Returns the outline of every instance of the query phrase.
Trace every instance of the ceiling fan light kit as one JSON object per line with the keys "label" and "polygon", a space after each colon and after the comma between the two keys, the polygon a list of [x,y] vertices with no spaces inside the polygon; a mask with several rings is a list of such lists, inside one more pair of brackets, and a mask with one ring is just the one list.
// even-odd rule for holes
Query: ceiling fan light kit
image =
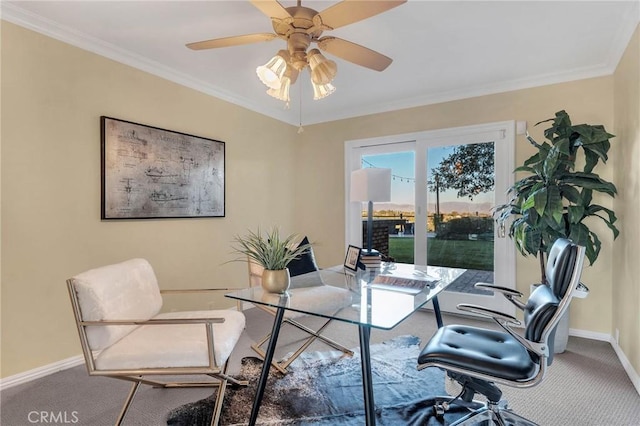
{"label": "ceiling fan light kit", "polygon": [[[287,50],[281,50],[264,65],[257,67],[256,72],[261,82],[268,87],[267,94],[289,104],[289,96],[290,86],[296,82],[299,72],[308,66],[315,100],[322,99],[335,92],[336,88],[331,84],[337,74],[337,64],[323,55],[321,50],[358,65],[377,71],[384,71],[391,63],[393,59],[365,47],[336,37],[321,37],[322,33],[380,14],[404,3],[408,0],[384,0],[370,1],[344,0],[326,9],[319,13],[313,9],[302,6],[299,0],[295,6],[285,8],[276,0],[251,0],[252,4],[271,19],[275,34],[259,33],[201,41],[187,44],[188,49],[199,50],[226,47],[265,41],[280,38],[287,42]],[[311,43],[316,43],[318,47],[307,51]]]}

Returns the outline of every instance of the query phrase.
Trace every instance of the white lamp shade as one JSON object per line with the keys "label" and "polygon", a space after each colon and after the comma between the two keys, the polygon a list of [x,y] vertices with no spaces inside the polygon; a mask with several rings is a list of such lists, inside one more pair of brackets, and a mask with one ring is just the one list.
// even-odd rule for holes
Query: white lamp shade
{"label": "white lamp shade", "polygon": [[391,201],[391,168],[364,168],[351,172],[350,201],[366,202],[370,201],[377,202]]}

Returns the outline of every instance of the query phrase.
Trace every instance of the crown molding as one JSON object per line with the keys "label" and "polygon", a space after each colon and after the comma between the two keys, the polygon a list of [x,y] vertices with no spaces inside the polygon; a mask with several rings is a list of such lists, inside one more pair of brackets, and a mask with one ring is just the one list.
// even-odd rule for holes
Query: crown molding
{"label": "crown molding", "polygon": [[[609,54],[603,63],[595,66],[575,69],[558,73],[551,73],[530,78],[516,79],[478,87],[468,87],[400,100],[360,105],[356,108],[333,109],[314,113],[313,119],[304,123],[308,125],[357,117],[476,97],[566,82],[609,75],[613,74],[640,20],[640,1],[630,1],[623,23],[619,28],[608,50]],[[54,22],[9,3],[1,2],[0,9],[2,19],[58,40],[168,80],[294,126],[298,124],[290,111],[280,109],[268,108],[247,98],[238,96],[219,86],[207,83],[175,70],[164,65]]]}
{"label": "crown molding", "polygon": [[603,76],[611,75],[615,69],[606,64],[601,64],[597,66],[572,70],[567,72],[548,74],[534,78],[518,79],[482,86],[470,87],[437,93],[394,101],[389,101],[361,106],[357,110],[351,109],[339,111],[329,111],[324,114],[321,112],[316,114],[314,123],[307,124],[314,124],[329,121],[400,110],[471,98],[555,84]]}
{"label": "crown molding", "polygon": [[162,64],[93,37],[32,13],[12,4],[1,2],[0,7],[1,19],[79,48],[113,60],[181,85],[201,92],[281,121],[287,122],[288,118],[285,112],[275,111],[271,109],[266,109],[262,106],[244,97],[240,97],[216,85],[212,85],[175,70]]}

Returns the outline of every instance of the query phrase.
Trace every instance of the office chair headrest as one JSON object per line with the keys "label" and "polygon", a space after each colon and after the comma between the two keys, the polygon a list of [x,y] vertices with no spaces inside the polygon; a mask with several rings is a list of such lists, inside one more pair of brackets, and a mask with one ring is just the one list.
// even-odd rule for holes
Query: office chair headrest
{"label": "office chair headrest", "polygon": [[562,299],[565,295],[570,284],[573,271],[573,266],[576,260],[577,254],[577,246],[568,239],[557,239],[549,252],[545,270],[548,285],[550,286],[554,294],[558,299]]}

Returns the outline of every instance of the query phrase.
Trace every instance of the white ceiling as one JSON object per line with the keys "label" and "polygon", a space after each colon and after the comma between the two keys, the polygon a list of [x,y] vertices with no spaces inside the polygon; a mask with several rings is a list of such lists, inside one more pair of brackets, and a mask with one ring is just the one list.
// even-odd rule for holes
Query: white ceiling
{"label": "white ceiling", "polygon": [[[322,100],[313,102],[308,72],[303,73],[291,90],[291,108],[286,110],[283,103],[268,96],[255,73],[256,66],[263,64],[286,45],[281,39],[256,44],[201,51],[186,49],[185,43],[215,38],[261,32],[273,32],[270,20],[247,1],[1,1],[3,19],[280,120],[295,125],[299,123],[301,102],[303,125],[523,88],[612,74],[640,18],[639,1],[423,1],[413,0],[380,15],[325,33],[360,44],[393,58],[393,63],[383,72],[372,71],[337,58],[338,74],[334,82],[337,92]],[[303,1],[302,5],[321,11],[337,1]],[[294,0],[280,0],[284,7],[295,6]]]}

